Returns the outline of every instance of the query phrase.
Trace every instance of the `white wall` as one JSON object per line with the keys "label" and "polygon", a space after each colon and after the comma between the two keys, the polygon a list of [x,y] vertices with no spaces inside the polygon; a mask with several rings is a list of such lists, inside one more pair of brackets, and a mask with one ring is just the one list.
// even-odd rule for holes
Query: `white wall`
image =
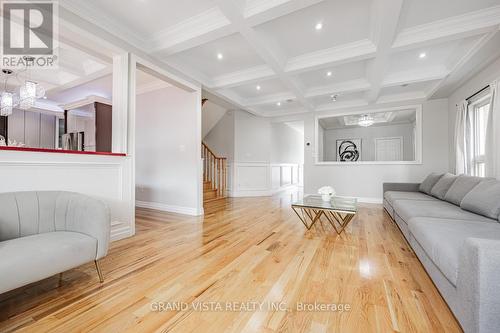
{"label": "white wall", "polygon": [[199,114],[199,108],[196,104],[201,103],[198,94],[190,93],[175,87],[168,87],[136,96],[136,198],[137,206],[195,215],[202,214],[200,201],[198,194],[200,157],[198,153],[200,144],[201,129],[197,126]]}
{"label": "white wall", "polygon": [[403,137],[403,160],[407,161],[411,161],[415,160],[414,139],[414,124],[406,124],[375,125],[365,128],[359,128],[361,127],[324,130],[323,137],[323,151],[324,161],[337,161],[336,145],[336,141],[340,139],[361,138],[361,148],[362,154],[360,161],[375,161],[375,139],[385,137]]}
{"label": "white wall", "polygon": [[292,128],[284,123],[271,123],[271,163],[280,163],[303,164],[304,158],[304,151],[303,134],[297,130]]}
{"label": "white wall", "polygon": [[449,155],[450,172],[455,172],[455,146],[454,137],[456,114],[456,105],[466,98],[470,96],[481,89],[490,84],[495,80],[500,79],[500,57],[498,59],[481,71],[452,93],[449,98],[449,140],[450,144]]}
{"label": "white wall", "polygon": [[269,120],[265,118],[256,116],[244,111],[235,111],[235,127],[234,131],[235,135],[235,161],[240,162],[256,162],[269,163],[271,158],[271,126]]}
{"label": "white wall", "polygon": [[304,179],[305,193],[309,194],[316,193],[319,187],[327,185],[333,186],[339,195],[357,197],[364,201],[381,202],[382,198],[382,183],[387,182],[420,182],[429,172],[444,172],[448,170],[448,133],[446,124],[448,123],[448,99],[438,99],[423,103],[423,155],[422,164],[410,165],[315,165],[315,158],[316,150],[314,146],[315,139],[314,116],[310,115],[305,116],[305,142],[312,143],[305,151]]}
{"label": "white wall", "polygon": [[227,112],[205,138],[205,142],[217,155],[228,158],[228,180],[229,196],[241,197],[246,196],[265,196],[292,184],[299,184],[303,178],[300,174],[303,162],[303,134],[282,123],[271,123],[268,118],[259,117],[240,110]]}
{"label": "white wall", "polygon": [[[223,116],[213,128],[209,132],[205,137],[204,141],[211,150],[219,157],[224,157],[228,159],[228,162],[232,162],[234,159],[234,153],[235,135],[234,130],[235,124],[235,115],[234,111],[227,111]],[[205,113],[205,110],[201,111]]]}
{"label": "white wall", "polygon": [[225,114],[227,110],[224,108],[214,103],[209,100],[207,100],[204,104],[202,108],[202,138],[204,139],[207,135],[213,128],[221,119]]}

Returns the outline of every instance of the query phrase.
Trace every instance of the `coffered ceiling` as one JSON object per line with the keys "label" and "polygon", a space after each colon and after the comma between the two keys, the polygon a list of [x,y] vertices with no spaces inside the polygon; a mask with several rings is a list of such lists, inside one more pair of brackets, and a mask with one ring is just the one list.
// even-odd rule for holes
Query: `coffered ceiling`
{"label": "coffered ceiling", "polygon": [[445,97],[464,80],[494,58],[500,56],[500,0],[235,0],[129,0],[126,6],[117,6],[114,0],[63,0],[70,10],[92,17],[92,21],[139,48],[201,82],[207,91],[255,114],[266,116],[277,116],[296,113],[325,111],[376,104],[419,101],[435,97]]}

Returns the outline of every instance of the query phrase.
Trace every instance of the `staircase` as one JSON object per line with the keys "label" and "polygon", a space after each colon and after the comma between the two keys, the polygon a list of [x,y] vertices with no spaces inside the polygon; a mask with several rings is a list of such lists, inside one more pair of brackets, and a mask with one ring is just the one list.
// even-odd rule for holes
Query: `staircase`
{"label": "staircase", "polygon": [[203,185],[204,203],[205,203],[225,198],[227,194],[227,162],[226,158],[216,156],[206,144],[202,142],[203,173],[204,182]]}

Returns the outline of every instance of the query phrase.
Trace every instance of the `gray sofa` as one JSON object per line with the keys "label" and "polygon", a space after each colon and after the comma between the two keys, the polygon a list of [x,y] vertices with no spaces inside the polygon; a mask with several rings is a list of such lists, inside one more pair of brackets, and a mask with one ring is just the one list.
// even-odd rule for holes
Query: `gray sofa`
{"label": "gray sofa", "polygon": [[463,328],[465,332],[500,332],[500,181],[476,177],[430,174],[422,184],[385,183],[383,188],[384,194],[384,208],[397,224]]}
{"label": "gray sofa", "polygon": [[86,263],[94,261],[101,281],[103,280],[98,261],[107,254],[110,235],[110,218],[108,209],[105,204],[100,201],[80,194],[68,192],[19,192],[0,194],[0,294],[65,271]]}

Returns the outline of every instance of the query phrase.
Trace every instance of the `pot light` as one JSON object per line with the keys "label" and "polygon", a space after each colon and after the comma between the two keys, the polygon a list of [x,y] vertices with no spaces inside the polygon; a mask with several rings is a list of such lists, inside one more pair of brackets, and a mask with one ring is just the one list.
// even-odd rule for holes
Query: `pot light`
{"label": "pot light", "polygon": [[419,54],[419,58],[421,59],[426,58],[427,54],[424,52],[423,52]]}
{"label": "pot light", "polygon": [[374,124],[374,120],[372,116],[367,114],[361,116],[358,121],[358,125],[364,127],[368,127]]}
{"label": "pot light", "polygon": [[256,88],[256,90],[260,91],[261,90],[261,86],[259,85],[257,85]]}
{"label": "pot light", "polygon": [[281,102],[277,102],[276,104],[278,107],[281,106]]}
{"label": "pot light", "polygon": [[217,55],[217,59],[222,60],[223,58],[223,54],[222,53],[218,53]]}
{"label": "pot light", "polygon": [[330,71],[329,70],[326,74],[327,77],[331,77],[332,76],[332,72]]}
{"label": "pot light", "polygon": [[317,31],[321,30],[323,28],[323,24],[322,22],[318,22],[317,24],[316,22],[315,28]]}

